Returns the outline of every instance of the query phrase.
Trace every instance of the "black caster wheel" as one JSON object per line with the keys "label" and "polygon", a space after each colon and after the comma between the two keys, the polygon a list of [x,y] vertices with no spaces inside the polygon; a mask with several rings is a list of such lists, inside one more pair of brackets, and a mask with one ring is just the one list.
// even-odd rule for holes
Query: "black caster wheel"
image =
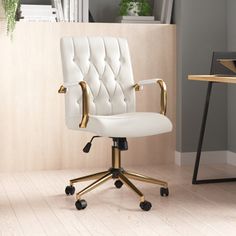
{"label": "black caster wheel", "polygon": [[145,200],[145,201],[140,203],[140,208],[145,211],[149,211],[151,209],[152,205],[151,203]]}
{"label": "black caster wheel", "polygon": [[168,197],[166,196],[169,196],[169,189],[167,188],[161,187],[160,190],[160,194],[162,197],[164,196]]}
{"label": "black caster wheel", "polygon": [[86,201],[82,199],[83,200],[77,200],[75,203],[75,205],[78,210],[82,210],[86,208],[87,206],[87,202]]}
{"label": "black caster wheel", "polygon": [[116,180],[114,184],[116,187],[117,189],[118,187],[118,189],[122,187],[123,183],[122,181],[118,180]]}
{"label": "black caster wheel", "polygon": [[67,186],[65,189],[65,193],[68,195],[73,195],[75,191],[75,187],[73,186]]}

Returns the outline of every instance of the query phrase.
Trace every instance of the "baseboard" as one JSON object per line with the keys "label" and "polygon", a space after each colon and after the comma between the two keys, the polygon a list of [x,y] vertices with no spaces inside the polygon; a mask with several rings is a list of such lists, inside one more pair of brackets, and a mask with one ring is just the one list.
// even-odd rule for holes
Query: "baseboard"
{"label": "baseboard", "polygon": [[[204,164],[212,164],[210,163],[218,164],[222,163],[226,164],[227,163],[229,164],[234,163],[235,166],[236,164],[236,153],[233,153],[229,155],[229,151],[224,150],[222,151],[205,151],[201,153],[201,163]],[[194,165],[196,157],[196,152],[185,152],[183,153],[175,151],[175,164],[179,166],[186,165]]]}
{"label": "baseboard", "polygon": [[229,151],[227,151],[227,162],[228,164],[236,166],[236,153]]}

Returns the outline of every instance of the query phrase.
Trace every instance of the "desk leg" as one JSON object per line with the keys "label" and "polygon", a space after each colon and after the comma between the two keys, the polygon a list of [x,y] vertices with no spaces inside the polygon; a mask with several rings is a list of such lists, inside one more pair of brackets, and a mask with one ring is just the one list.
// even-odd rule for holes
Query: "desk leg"
{"label": "desk leg", "polygon": [[207,91],[205,104],[201,127],[199,140],[198,145],[196,158],[195,162],[194,171],[193,175],[192,184],[197,184],[198,181],[197,180],[198,171],[200,162],[202,147],[205,131],[206,124],[210,99],[212,87],[213,82],[208,82],[208,86]]}
{"label": "desk leg", "polygon": [[196,158],[195,163],[193,176],[192,180],[192,184],[199,184],[214,183],[229,182],[236,181],[236,178],[229,178],[217,179],[213,179],[197,180],[197,178],[199,167],[201,155],[202,147],[205,131],[206,124],[210,99],[212,88],[213,82],[208,82],[208,85],[206,97],[204,110],[201,127],[199,140]]}

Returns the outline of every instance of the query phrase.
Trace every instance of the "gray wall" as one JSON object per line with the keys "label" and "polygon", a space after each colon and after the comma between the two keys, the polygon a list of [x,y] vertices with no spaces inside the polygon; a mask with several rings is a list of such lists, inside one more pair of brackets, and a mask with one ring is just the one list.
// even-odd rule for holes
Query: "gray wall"
{"label": "gray wall", "polygon": [[177,52],[176,57],[177,55],[177,74],[176,91],[177,95],[176,110],[176,150],[181,151],[182,149],[182,113],[181,115],[182,109],[182,82],[183,64],[182,57],[183,59],[182,52],[182,46],[183,29],[182,24],[183,26],[182,20],[183,22],[182,13],[182,9],[183,11],[182,4],[183,4],[182,0],[175,0],[174,9],[174,14],[173,19],[174,17],[174,23],[176,23],[176,34]]}
{"label": "gray wall", "polygon": [[[218,0],[175,0],[175,19],[177,26],[177,49],[178,47],[177,83],[177,150],[181,152],[189,152],[196,151],[205,96],[207,86],[207,82],[196,82],[187,80],[187,74],[209,74],[212,54],[213,51],[222,51],[226,50],[227,41],[226,36],[226,1]],[[212,103],[209,112],[208,122],[203,150],[227,150],[227,87],[223,85],[216,85],[213,89]]]}
{"label": "gray wall", "polygon": [[[236,122],[235,124],[236,118],[236,108],[235,104],[236,98],[236,85],[232,84],[231,83],[228,87],[228,150],[233,151],[231,152],[236,152]],[[227,42],[228,50],[232,51],[236,51],[236,1],[234,0],[227,0]]]}

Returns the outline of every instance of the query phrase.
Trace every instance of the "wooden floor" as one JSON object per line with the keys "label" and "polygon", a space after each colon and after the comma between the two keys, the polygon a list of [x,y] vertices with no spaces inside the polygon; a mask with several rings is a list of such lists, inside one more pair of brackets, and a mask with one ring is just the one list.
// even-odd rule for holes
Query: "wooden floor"
{"label": "wooden floor", "polygon": [[[68,184],[68,179],[96,171],[92,170],[82,171],[74,170],[46,171],[8,174],[0,172],[0,235],[27,235],[31,236],[38,235],[92,235],[99,236],[114,235],[125,236],[138,235],[142,236],[161,235],[166,236],[183,235],[210,235],[214,236],[221,235],[236,235],[236,183],[209,184],[195,186],[191,185],[192,167],[162,166],[154,166],[142,168],[131,168],[140,172],[169,181],[170,196],[166,198],[160,197],[158,187],[152,185],[135,182],[145,194],[147,200],[151,201],[153,206],[151,211],[145,212],[139,209],[139,200],[136,195],[124,186],[120,189],[114,188],[111,180],[85,196],[89,206],[83,211],[79,211],[74,208],[74,196],[65,196],[64,187]],[[222,165],[211,167],[205,166],[201,168],[201,176],[208,177],[231,176],[236,175],[236,167]],[[88,183],[81,183],[77,185],[77,189],[84,187]]]}

